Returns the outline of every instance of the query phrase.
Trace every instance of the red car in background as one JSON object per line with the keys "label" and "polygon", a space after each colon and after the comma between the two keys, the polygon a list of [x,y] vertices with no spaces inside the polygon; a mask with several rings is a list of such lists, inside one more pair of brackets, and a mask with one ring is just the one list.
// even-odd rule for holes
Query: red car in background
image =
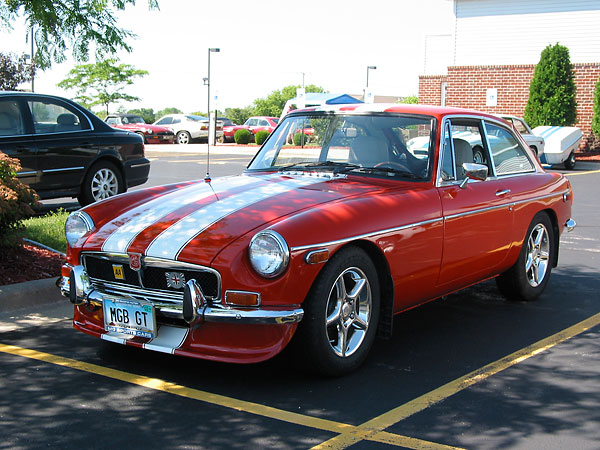
{"label": "red car in background", "polygon": [[227,126],[223,127],[225,142],[233,142],[235,132],[240,129],[248,129],[254,136],[259,131],[267,130],[270,134],[278,124],[279,118],[275,117],[259,116],[255,116],[247,119],[245,123],[242,125]]}
{"label": "red car in background", "polygon": [[134,114],[111,114],[106,117],[105,122],[114,128],[130,131],[136,133],[141,136],[146,144],[155,144],[162,143],[173,144],[175,136],[173,131],[169,128],[145,123],[144,119],[140,115]]}

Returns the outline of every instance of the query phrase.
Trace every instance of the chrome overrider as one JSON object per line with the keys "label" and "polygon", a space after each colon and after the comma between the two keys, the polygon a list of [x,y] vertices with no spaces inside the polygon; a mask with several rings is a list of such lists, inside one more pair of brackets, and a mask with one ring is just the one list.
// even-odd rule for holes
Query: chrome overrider
{"label": "chrome overrider", "polygon": [[[210,322],[248,324],[289,324],[301,321],[304,313],[302,308],[284,309],[267,309],[263,307],[249,308],[233,308],[220,305],[210,305],[207,301],[200,286],[193,280],[189,280],[184,287],[183,301],[181,305],[173,305],[166,309],[158,308],[159,312],[167,316],[182,319],[191,325],[199,324],[203,321]],[[71,268],[69,277],[63,276],[59,284],[62,295],[69,298],[73,304],[80,305],[85,303],[101,307],[105,298],[120,298],[124,299],[135,298],[139,300],[139,296],[128,297],[123,294],[116,295],[112,293],[106,294],[93,287],[85,268],[81,264]]]}
{"label": "chrome overrider", "polygon": [[565,226],[568,232],[569,232],[573,231],[576,226],[576,222],[572,219],[568,219],[565,224]]}

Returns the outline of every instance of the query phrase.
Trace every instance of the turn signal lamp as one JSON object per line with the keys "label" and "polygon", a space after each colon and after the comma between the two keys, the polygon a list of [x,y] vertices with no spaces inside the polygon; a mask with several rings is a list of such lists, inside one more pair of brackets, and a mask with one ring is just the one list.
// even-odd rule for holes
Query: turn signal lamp
{"label": "turn signal lamp", "polygon": [[329,251],[326,249],[320,249],[322,250],[318,250],[312,251],[307,254],[305,259],[308,264],[317,264],[326,262],[329,258]]}
{"label": "turn signal lamp", "polygon": [[255,307],[259,306],[260,302],[260,294],[251,292],[239,291],[231,291],[227,290],[225,294],[225,303],[232,306]]}

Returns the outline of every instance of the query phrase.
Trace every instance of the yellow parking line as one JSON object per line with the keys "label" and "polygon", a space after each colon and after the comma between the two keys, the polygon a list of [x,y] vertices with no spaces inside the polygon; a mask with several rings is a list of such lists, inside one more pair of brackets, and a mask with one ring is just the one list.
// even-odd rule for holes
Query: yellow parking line
{"label": "yellow parking line", "polygon": [[[98,375],[151,389],[168,393],[236,410],[311,428],[342,434],[361,431],[352,425],[287,411],[259,404],[236,399],[187,387],[163,380],[130,373],[39,351],[0,343],[0,352],[49,363]],[[382,443],[400,446],[413,449],[438,449],[443,450],[456,448],[382,431],[376,431],[363,438]]]}
{"label": "yellow parking line", "polygon": [[592,170],[594,171],[590,171],[571,173],[565,173],[564,175],[569,177],[570,176],[585,175],[589,174],[600,173],[600,170]]}
{"label": "yellow parking line", "polygon": [[504,370],[590,329],[600,323],[600,313],[599,313],[562,331],[487,365],[398,407],[368,421],[357,427],[312,448],[315,449],[343,449],[364,439],[369,439],[373,434],[385,429],[417,413],[422,411],[455,394]]}

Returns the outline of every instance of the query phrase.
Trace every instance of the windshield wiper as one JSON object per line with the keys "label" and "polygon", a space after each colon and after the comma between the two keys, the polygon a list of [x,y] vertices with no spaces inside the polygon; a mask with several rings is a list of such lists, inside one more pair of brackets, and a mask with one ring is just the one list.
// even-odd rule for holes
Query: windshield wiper
{"label": "windshield wiper", "polygon": [[283,166],[278,169],[280,172],[290,170],[330,170],[334,173],[342,173],[357,169],[361,167],[359,165],[345,162],[323,161],[317,162],[307,162],[295,163]]}
{"label": "windshield wiper", "polygon": [[419,176],[410,171],[406,170],[387,167],[381,167],[360,167],[353,169],[353,170],[365,173],[384,173],[390,176],[394,176],[398,175],[398,176],[417,179],[423,178]]}

